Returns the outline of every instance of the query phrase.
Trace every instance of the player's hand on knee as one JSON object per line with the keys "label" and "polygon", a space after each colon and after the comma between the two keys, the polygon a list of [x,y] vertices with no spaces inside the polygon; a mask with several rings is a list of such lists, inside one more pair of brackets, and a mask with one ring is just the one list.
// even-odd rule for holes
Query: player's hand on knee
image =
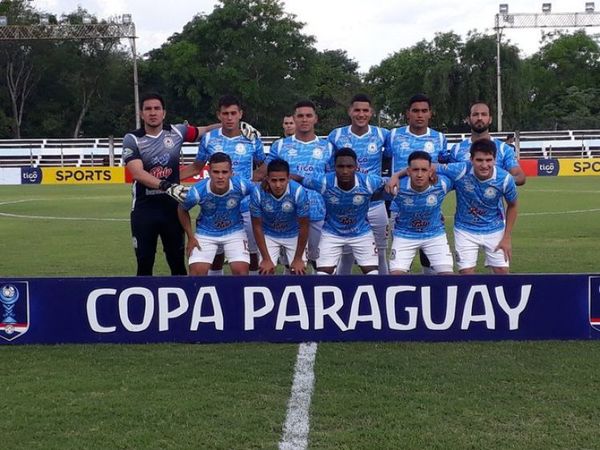
{"label": "player's hand on knee", "polygon": [[186,248],[188,257],[191,256],[192,252],[196,248],[201,251],[201,246],[198,240],[194,237],[193,237],[189,239],[188,240]]}
{"label": "player's hand on knee", "polygon": [[506,262],[510,262],[512,258],[512,247],[511,240],[510,236],[504,236],[499,243],[495,250],[496,251],[501,250],[504,254],[504,258]]}
{"label": "player's hand on knee", "polygon": [[189,191],[189,187],[183,185],[172,183],[166,180],[162,180],[159,185],[159,189],[163,191],[168,195],[180,203],[184,203],[187,197]]}
{"label": "player's hand on knee", "polygon": [[260,132],[251,125],[247,123],[242,121],[241,123],[240,121],[240,130],[243,136],[252,141],[253,141],[260,138],[261,136]]}
{"label": "player's hand on knee", "polygon": [[260,263],[258,268],[259,274],[263,275],[267,275],[274,274],[275,272],[275,268],[276,268],[272,261],[269,259],[263,259]]}
{"label": "player's hand on knee", "polygon": [[305,265],[301,258],[297,259],[294,259],[290,264],[290,273],[296,275],[303,275],[307,272],[306,271]]}

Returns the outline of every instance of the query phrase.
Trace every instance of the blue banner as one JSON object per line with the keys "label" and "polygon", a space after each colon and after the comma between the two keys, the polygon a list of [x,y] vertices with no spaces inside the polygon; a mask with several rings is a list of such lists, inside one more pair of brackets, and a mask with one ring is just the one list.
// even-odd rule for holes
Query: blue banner
{"label": "blue banner", "polygon": [[435,276],[341,276],[201,277],[54,278],[0,278],[0,344],[64,343],[230,342],[253,341],[286,342],[319,341],[413,341],[575,339],[597,339],[600,335],[600,275]]}

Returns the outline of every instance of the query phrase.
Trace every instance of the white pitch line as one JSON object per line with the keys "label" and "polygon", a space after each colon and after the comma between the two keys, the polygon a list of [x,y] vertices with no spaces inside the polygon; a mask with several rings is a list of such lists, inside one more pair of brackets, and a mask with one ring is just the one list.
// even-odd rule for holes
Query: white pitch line
{"label": "white pitch line", "polygon": [[96,218],[90,217],[86,218],[82,217],[65,217],[45,216],[29,215],[25,215],[5,213],[0,212],[0,216],[15,218],[33,219],[56,220],[81,221],[107,221],[126,222],[130,219],[118,218]]}
{"label": "white pitch line", "polygon": [[279,450],[304,450],[308,448],[309,424],[309,413],[314,383],[314,366],[317,350],[317,342],[301,343],[299,346],[291,394],[288,404],[286,419],[284,426],[282,439],[279,444]]}
{"label": "white pitch line", "polygon": [[589,209],[585,210],[572,210],[568,211],[546,212],[537,212],[521,213],[517,214],[521,217],[522,216],[529,216],[552,215],[558,215],[575,214],[593,212],[600,212],[600,209]]}

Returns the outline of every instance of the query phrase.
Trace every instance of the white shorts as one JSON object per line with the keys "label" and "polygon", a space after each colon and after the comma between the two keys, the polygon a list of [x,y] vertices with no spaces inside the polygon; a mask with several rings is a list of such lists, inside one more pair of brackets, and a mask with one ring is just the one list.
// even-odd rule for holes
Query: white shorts
{"label": "white shorts", "polygon": [[372,231],[367,232],[369,233],[356,237],[349,238],[336,236],[325,232],[322,234],[319,246],[319,256],[317,262],[317,267],[337,267],[345,246],[350,248],[359,266],[378,266],[378,252]]}
{"label": "white shorts", "polygon": [[319,244],[320,242],[322,229],[324,221],[310,221],[309,226],[309,233],[307,245],[307,256],[308,260],[315,261],[319,258]]}
{"label": "white shorts", "polygon": [[[251,216],[249,211],[241,213],[243,219],[245,232],[247,237],[249,253],[253,254],[259,253],[254,236],[253,231],[251,220]],[[223,254],[224,251],[221,245],[218,249],[216,254]]]}
{"label": "white shorts", "polygon": [[[368,212],[368,221],[372,229],[378,251],[382,251],[387,252],[388,227],[389,221],[384,203],[381,203],[370,208]],[[346,246],[343,252],[345,254],[349,254],[353,252],[350,247]]]}
{"label": "white shorts", "polygon": [[429,259],[433,270],[437,273],[453,271],[453,263],[452,254],[448,244],[446,233],[442,235],[426,239],[410,239],[394,236],[391,249],[389,267],[389,271],[399,271],[408,272],[415,256],[418,250],[422,249]]}
{"label": "white shorts", "polygon": [[[282,255],[282,260],[287,266],[293,260],[296,251],[298,239],[297,237],[287,238],[277,238],[265,235],[265,240],[268,252],[272,262],[276,265],[278,260]],[[306,264],[306,252],[302,252],[302,259]]]}
{"label": "white shorts", "polygon": [[199,243],[201,248],[194,248],[191,255],[188,260],[188,264],[199,263],[212,263],[219,247],[223,248],[226,258],[231,262],[250,262],[249,258],[248,241],[245,231],[241,230],[225,236],[216,237],[203,235],[195,233],[195,236]]}
{"label": "white shorts", "polygon": [[476,234],[454,228],[456,264],[459,270],[476,267],[479,247],[483,247],[485,252],[485,267],[509,267],[509,262],[505,260],[504,252],[502,250],[494,251],[500,241],[504,235],[504,230],[487,234]]}

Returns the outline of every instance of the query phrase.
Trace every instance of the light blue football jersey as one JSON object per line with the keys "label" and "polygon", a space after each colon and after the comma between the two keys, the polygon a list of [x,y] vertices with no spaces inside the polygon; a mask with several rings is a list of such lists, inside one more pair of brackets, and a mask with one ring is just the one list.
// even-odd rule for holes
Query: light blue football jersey
{"label": "light blue football jersey", "polygon": [[[507,171],[519,166],[514,149],[498,139],[492,138],[492,142],[496,145],[496,166]],[[453,145],[449,154],[449,158],[448,162],[452,163],[459,162],[466,162],[470,161],[470,149],[472,142],[470,137],[460,142]]]}
{"label": "light blue football jersey", "polygon": [[297,182],[290,180],[286,191],[281,197],[277,198],[270,193],[265,191],[262,187],[257,187],[251,195],[250,206],[250,213],[252,217],[261,218],[264,234],[275,238],[287,238],[296,237],[299,231],[298,222],[298,218],[309,218],[309,204],[307,191]]}
{"label": "light blue football jersey", "polygon": [[[327,140],[319,138],[309,142],[304,142],[296,139],[294,135],[286,138],[278,140],[272,144],[267,161],[279,158],[288,162],[290,167],[290,172],[303,177],[314,176],[322,176],[330,169],[331,165],[333,150],[331,145]],[[309,191],[308,194],[310,205],[310,221],[317,221],[323,220],[325,216],[325,207],[323,199],[320,194],[314,191]]]}
{"label": "light blue football jersey", "polygon": [[452,180],[442,175],[438,175],[438,182],[420,193],[411,187],[411,181],[409,177],[405,177],[400,180],[398,191],[392,202],[395,206],[395,210],[400,213],[396,216],[393,232],[393,236],[409,239],[427,239],[444,234],[445,230],[441,209],[443,201],[446,195],[453,187]]}
{"label": "light blue football jersey", "polygon": [[478,234],[488,234],[503,230],[505,217],[503,198],[512,203],[518,196],[515,182],[511,174],[496,166],[492,176],[486,180],[480,180],[475,176],[471,162],[464,162],[437,166],[437,173],[446,176],[454,181],[454,186],[457,197],[457,203],[455,217],[455,228]]}
{"label": "light blue football jersey", "polygon": [[245,197],[251,194],[254,187],[252,183],[242,177],[232,176],[229,189],[225,194],[214,194],[210,188],[210,178],[203,179],[191,187],[185,201],[182,206],[187,212],[198,204],[202,208],[196,222],[196,233],[216,237],[225,236],[244,229],[244,225],[241,213],[241,204]]}
{"label": "light blue football jersey", "polygon": [[413,151],[424,151],[431,155],[433,162],[443,161],[447,154],[447,141],[444,134],[432,129],[428,128],[426,133],[422,135],[416,135],[410,132],[408,126],[392,129],[389,134],[385,146],[384,156],[387,158],[392,158],[392,171],[396,172],[405,168],[408,166],[408,158]]}
{"label": "light blue football jersey", "polygon": [[[369,126],[367,132],[360,137],[351,131],[351,125],[334,129],[328,136],[328,140],[332,144],[334,153],[343,148],[349,148],[353,149],[357,156],[358,169],[361,173],[378,175],[380,176],[382,172],[382,158],[385,144],[389,131],[386,129],[374,126]],[[378,200],[370,202],[372,207],[378,205],[384,201]]]}
{"label": "light blue football jersey", "polygon": [[368,233],[371,229],[367,219],[371,195],[377,191],[381,190],[385,183],[385,179],[377,175],[355,173],[355,184],[353,188],[347,191],[338,187],[337,178],[333,171],[323,176],[317,177],[313,176],[304,178],[303,185],[320,193],[325,200],[326,214],[323,231],[341,237],[356,237]]}

